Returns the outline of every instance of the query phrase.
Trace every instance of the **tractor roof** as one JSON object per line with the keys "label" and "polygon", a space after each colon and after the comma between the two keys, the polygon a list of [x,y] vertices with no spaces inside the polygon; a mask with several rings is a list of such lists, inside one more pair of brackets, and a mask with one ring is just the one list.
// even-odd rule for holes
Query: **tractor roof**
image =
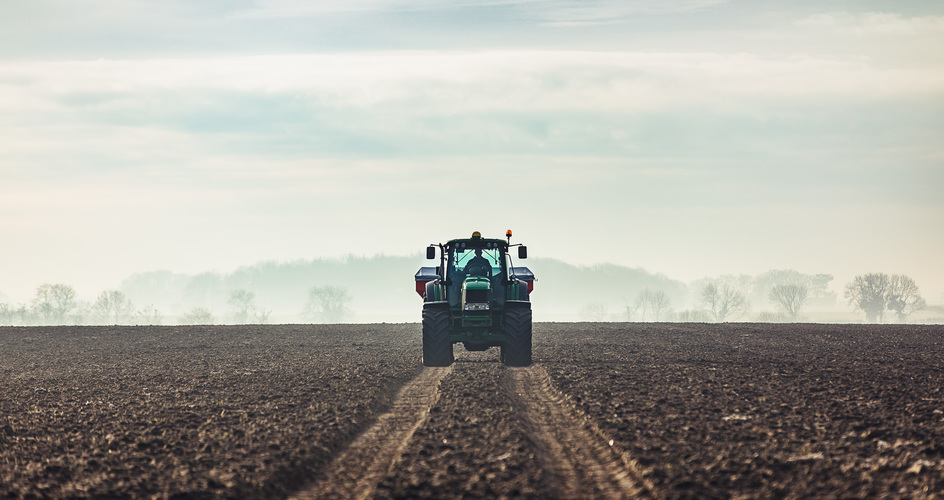
{"label": "tractor roof", "polygon": [[505,240],[497,239],[488,239],[484,238],[474,239],[467,239],[454,239],[447,242],[445,246],[454,247],[479,248],[503,248],[507,249],[508,244]]}
{"label": "tractor roof", "polygon": [[479,232],[475,231],[470,238],[453,239],[447,242],[446,246],[450,247],[481,248],[500,248],[507,249],[508,244],[505,240],[497,239],[492,239],[482,238]]}

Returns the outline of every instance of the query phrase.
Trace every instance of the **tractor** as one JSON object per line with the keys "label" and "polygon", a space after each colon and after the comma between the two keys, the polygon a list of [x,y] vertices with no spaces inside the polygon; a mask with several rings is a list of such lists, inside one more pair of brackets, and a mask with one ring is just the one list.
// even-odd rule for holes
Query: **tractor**
{"label": "tractor", "polygon": [[427,260],[440,259],[437,267],[421,267],[415,276],[416,291],[424,300],[422,316],[423,344],[423,365],[428,366],[450,366],[454,361],[453,343],[462,343],[468,351],[482,351],[495,346],[500,347],[500,361],[507,366],[529,366],[532,362],[532,312],[529,298],[536,277],[527,267],[514,267],[509,251],[510,247],[517,247],[517,258],[527,259],[527,246],[511,243],[512,232],[508,229],[505,240],[483,238],[477,230],[469,238],[455,239],[443,244],[432,244],[427,249]]}

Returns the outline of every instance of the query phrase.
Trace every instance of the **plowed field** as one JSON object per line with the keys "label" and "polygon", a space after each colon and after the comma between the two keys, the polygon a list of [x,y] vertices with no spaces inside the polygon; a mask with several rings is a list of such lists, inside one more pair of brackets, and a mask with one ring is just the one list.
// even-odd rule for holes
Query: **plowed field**
{"label": "plowed field", "polygon": [[899,325],[637,324],[535,324],[534,367],[508,369],[497,362],[498,350],[471,353],[456,345],[457,362],[450,368],[422,368],[419,325],[348,325],[0,328],[0,498],[567,498],[840,497],[941,498],[944,491],[944,327]]}

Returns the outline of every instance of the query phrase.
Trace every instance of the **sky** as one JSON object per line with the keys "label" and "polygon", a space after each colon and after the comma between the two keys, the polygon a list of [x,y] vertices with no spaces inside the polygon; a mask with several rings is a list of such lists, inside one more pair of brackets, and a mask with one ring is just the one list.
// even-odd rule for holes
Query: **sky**
{"label": "sky", "polygon": [[944,8],[940,1],[512,0],[477,1],[389,0],[320,1],[41,0],[0,3],[0,301],[28,301],[40,283],[67,283],[88,299],[133,273],[165,269],[177,272],[227,271],[261,261],[420,253],[426,245],[478,231],[499,238],[510,227],[533,255],[584,265],[606,262],[641,268],[680,280],[781,269],[834,274],[833,289],[868,271],[911,275],[931,304],[944,302]]}

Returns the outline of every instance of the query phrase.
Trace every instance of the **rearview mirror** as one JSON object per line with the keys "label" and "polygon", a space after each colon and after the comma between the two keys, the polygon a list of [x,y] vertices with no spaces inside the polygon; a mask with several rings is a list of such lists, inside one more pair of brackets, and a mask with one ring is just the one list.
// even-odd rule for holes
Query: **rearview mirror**
{"label": "rearview mirror", "polygon": [[432,246],[427,247],[426,254],[426,258],[429,259],[435,259],[436,257],[436,247],[431,245]]}
{"label": "rearview mirror", "polygon": [[518,258],[522,259],[526,259],[527,257],[527,247],[525,246],[519,246],[518,249]]}

